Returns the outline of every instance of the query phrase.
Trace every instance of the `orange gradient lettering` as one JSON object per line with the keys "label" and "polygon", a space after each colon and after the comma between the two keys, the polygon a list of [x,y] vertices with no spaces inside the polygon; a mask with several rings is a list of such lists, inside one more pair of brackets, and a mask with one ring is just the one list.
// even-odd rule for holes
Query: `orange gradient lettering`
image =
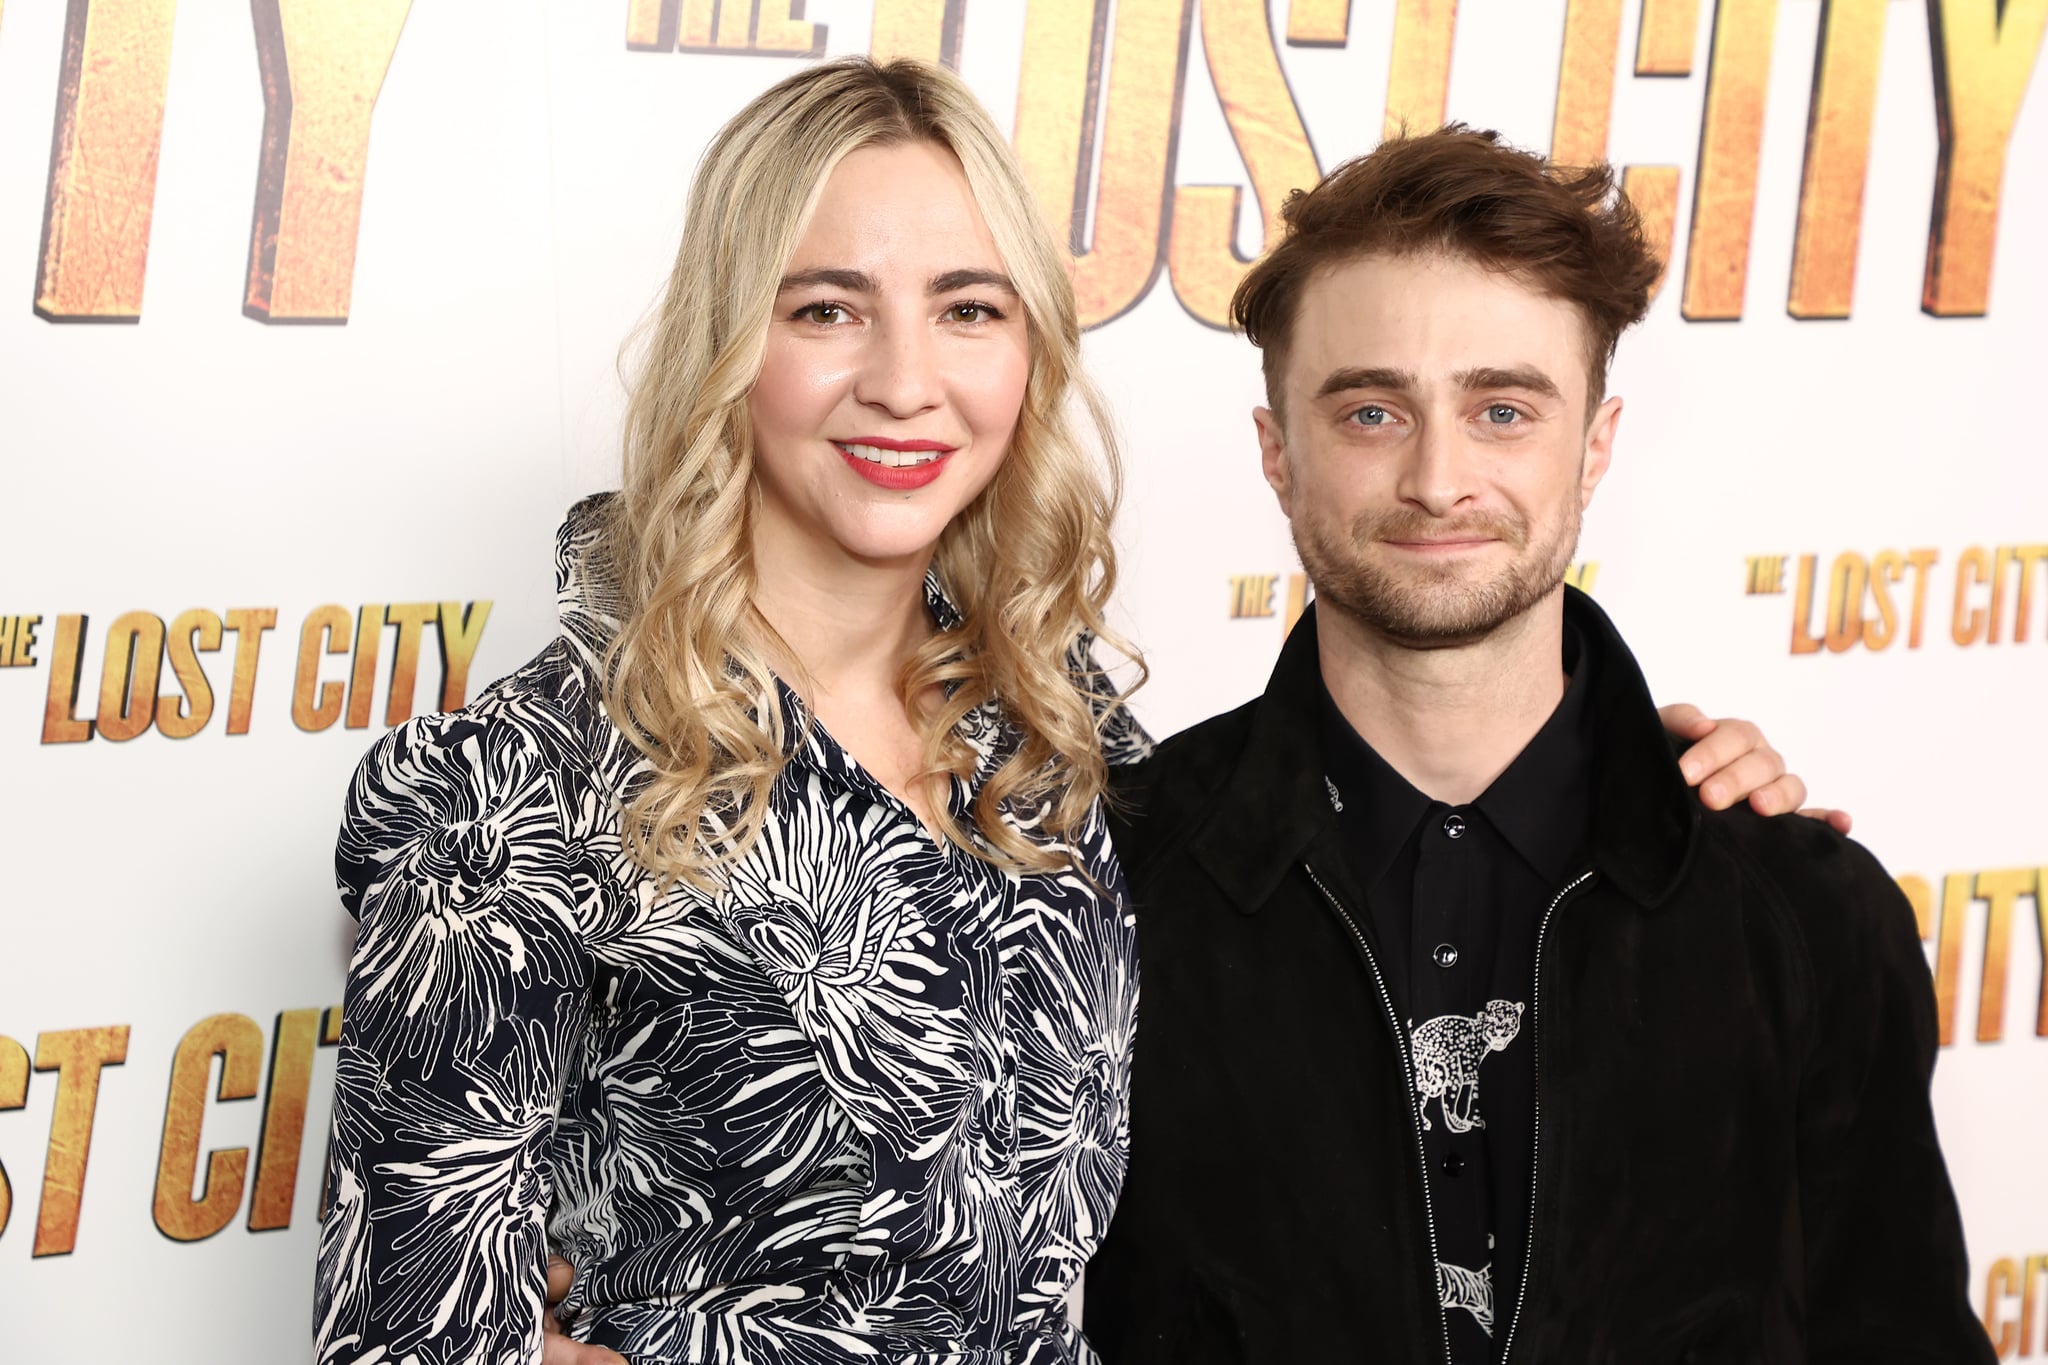
{"label": "orange gradient lettering", "polygon": [[2036,893],[2035,897],[2037,928],[2043,966],[2037,1012],[2036,1036],[2048,1038],[2048,867],[2036,868]]}
{"label": "orange gradient lettering", "polygon": [[71,0],[63,47],[52,154],[33,311],[48,321],[135,322],[141,314],[169,73],[175,0]]}
{"label": "orange gradient lettering", "polygon": [[2026,642],[2030,637],[2033,616],[2035,568],[2048,564],[2048,544],[2037,543],[2012,547],[2012,552],[2018,568],[2013,640],[2017,643]]}
{"label": "orange gradient lettering", "polygon": [[210,720],[214,707],[214,693],[197,657],[198,652],[217,652],[223,639],[223,622],[217,614],[205,609],[194,609],[178,616],[166,634],[167,657],[182,692],[162,694],[156,701],[156,727],[166,738],[183,739],[198,733]]}
{"label": "orange gradient lettering", "polygon": [[1688,249],[1682,312],[1689,320],[1730,320],[1742,317],[1765,110],[1777,12],[1777,0],[1718,0]]}
{"label": "orange gradient lettering", "polygon": [[1807,139],[1787,308],[1791,316],[1803,318],[1845,318],[1850,316],[1888,0],[1829,0],[1822,8],[1823,20],[1809,112]]}
{"label": "orange gradient lettering", "polygon": [[957,69],[966,0],[876,0],[870,51],[877,62],[906,57]]}
{"label": "orange gradient lettering", "polygon": [[251,1231],[282,1230],[290,1225],[306,1120],[316,1047],[338,1043],[340,1009],[324,1011],[334,1027],[322,1030],[322,1009],[298,1009],[278,1014],[270,1062],[254,1192],[252,1196],[248,1226]]}
{"label": "orange gradient lettering", "polygon": [[460,708],[466,696],[470,669],[493,605],[490,600],[478,600],[467,605],[454,601],[441,602],[439,612],[439,633],[441,642],[443,681],[440,709],[446,711]]}
{"label": "orange gradient lettering", "polygon": [[[0,1111],[16,1110],[25,1106],[30,1072],[30,1064],[26,1049],[14,1039],[0,1035]],[[0,1235],[4,1235],[11,1218],[12,1206],[12,1187],[4,1166],[0,1164]]]}
{"label": "orange gradient lettering", "polygon": [[1983,547],[1972,546],[1959,555],[1951,628],[1952,639],[1960,646],[1971,646],[1983,639],[1989,628],[1989,613],[1985,608],[1971,606],[1967,598],[1974,587],[1988,582],[1991,577],[1991,557]]}
{"label": "orange gradient lettering", "polygon": [[411,716],[415,693],[419,656],[426,626],[437,621],[440,609],[438,603],[393,603],[385,610],[385,620],[397,628],[385,715],[385,726],[397,726]]}
{"label": "orange gradient lettering", "polygon": [[1968,873],[1952,873],[1944,877],[1939,934],[1936,952],[1935,984],[1940,1044],[1945,1047],[1953,1042],[1963,942],[1967,913],[1972,900],[1972,876]]}
{"label": "orange gradient lettering", "polygon": [[353,665],[348,693],[346,728],[357,729],[366,728],[369,723],[378,657],[383,629],[386,621],[384,604],[365,604],[357,614]]}
{"label": "orange gradient lettering", "polygon": [[117,1025],[39,1034],[34,1069],[58,1072],[50,1138],[46,1156],[33,1257],[69,1254],[76,1245],[102,1070],[125,1063],[129,1039],[129,1026]]}
{"label": "orange gradient lettering", "polygon": [[[1203,44],[1214,87],[1262,210],[1262,241],[1269,246],[1285,231],[1280,211],[1291,190],[1312,187],[1321,176],[1316,159],[1274,46],[1263,0],[1206,0],[1201,8]],[[1183,186],[1175,192],[1168,252],[1170,277],[1177,297],[1192,316],[1211,327],[1227,328],[1230,299],[1251,263],[1234,245],[1243,190],[1235,186]]]}
{"label": "orange gradient lettering", "polygon": [[165,642],[165,629],[161,619],[148,612],[128,612],[117,618],[110,626],[106,641],[96,724],[97,733],[106,740],[120,742],[136,738],[152,726],[158,701],[157,691]]}
{"label": "orange gradient lettering", "polygon": [[1422,133],[1434,130],[1444,122],[1456,20],[1457,0],[1397,0],[1391,51],[1389,83],[1383,123],[1383,137],[1394,138],[1404,131]]}
{"label": "orange gradient lettering", "polygon": [[1934,202],[1922,296],[1922,310],[1936,316],[1978,316],[1987,312],[1998,215],[2008,143],[2048,24],[2048,0],[1929,0],[1939,142]]}
{"label": "orange gradient lettering", "polygon": [[51,668],[41,740],[44,744],[86,742],[93,736],[93,723],[76,718],[76,708],[85,647],[85,634],[89,618],[83,614],[59,616],[52,648]]}
{"label": "orange gradient lettering", "polygon": [[[1623,0],[1569,0],[1553,128],[1551,159],[1566,165],[1587,166],[1605,161],[1607,157]],[[1680,171],[1676,166],[1640,165],[1625,168],[1621,188],[1639,214],[1644,235],[1660,265],[1659,277],[1652,287],[1652,298],[1659,292],[1671,254]],[[1646,2],[1645,25],[1651,22]]]}
{"label": "orange gradient lettering", "polygon": [[1351,0],[1291,0],[1288,12],[1286,40],[1291,47],[1343,47],[1348,40]]}
{"label": "orange gradient lettering", "polygon": [[249,732],[254,689],[263,633],[275,627],[277,616],[276,608],[238,608],[226,612],[226,628],[236,633],[237,639],[226,732],[232,736]]}
{"label": "orange gradient lettering", "polygon": [[2018,899],[2037,895],[2036,868],[1979,872],[1974,887],[1976,898],[1987,902],[1988,910],[1984,960],[1982,967],[1977,1038],[1985,1043],[2003,1039],[2006,992],[2009,974],[2012,921]]}
{"label": "orange gradient lettering", "polygon": [[308,615],[301,629],[292,712],[294,722],[302,731],[315,732],[330,728],[341,715],[343,703],[343,686],[337,682],[322,682],[317,675],[322,651],[329,655],[347,653],[351,616],[341,605],[328,604],[317,608]]}
{"label": "orange gradient lettering", "polygon": [[260,1076],[263,1036],[256,1022],[240,1014],[219,1014],[200,1021],[182,1038],[173,1060],[153,1204],[154,1223],[166,1237],[179,1242],[199,1241],[218,1233],[234,1218],[242,1199],[249,1157],[247,1148],[222,1149],[208,1154],[204,1191],[196,1201],[191,1193],[198,1170],[199,1146],[206,1105],[206,1089],[213,1057],[222,1059],[216,1099],[225,1102],[253,1098]]}
{"label": "orange gradient lettering", "polygon": [[1643,0],[1635,67],[1637,76],[1664,77],[1683,77],[1691,74],[1698,30],[1699,0]]}
{"label": "orange gradient lettering", "polygon": [[1606,160],[1622,13],[1622,0],[1568,0],[1551,147],[1551,159],[1568,166],[1592,165]]}
{"label": "orange gradient lettering", "polygon": [[790,56],[819,56],[824,52],[826,25],[807,22],[792,15],[803,7],[797,0],[642,0],[628,0],[627,48],[638,51],[676,51],[703,53],[749,53]]}
{"label": "orange gradient lettering", "polygon": [[1982,1321],[1998,1359],[2010,1359],[2016,1354],[2020,1339],[2020,1334],[2015,1323],[2004,1317],[2000,1310],[2005,1302],[2017,1296],[2021,1274],[2020,1268],[2012,1258],[2000,1258],[1991,1265],[1986,1276],[1985,1304]]}
{"label": "orange gradient lettering", "polygon": [[252,319],[281,323],[343,323],[348,318],[367,164],[372,114],[412,0],[254,0],[256,43],[266,112],[243,312]]}
{"label": "orange gradient lettering", "polygon": [[1116,9],[1107,91],[1100,118],[1101,164],[1090,235],[1088,183],[1095,157],[1107,0],[1034,0],[1027,13],[1015,138],[1020,160],[1050,224],[1068,232],[1080,323],[1097,327],[1127,312],[1149,290],[1162,264],[1162,228],[1169,200],[1172,156],[1186,69],[1191,23],[1191,0],[1121,0]]}

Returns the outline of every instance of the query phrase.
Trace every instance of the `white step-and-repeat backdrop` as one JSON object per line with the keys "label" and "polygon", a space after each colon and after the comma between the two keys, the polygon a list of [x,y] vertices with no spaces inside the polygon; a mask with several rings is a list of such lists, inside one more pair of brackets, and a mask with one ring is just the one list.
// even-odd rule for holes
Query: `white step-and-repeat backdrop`
{"label": "white step-and-repeat backdrop", "polygon": [[1843,805],[1919,906],[1944,1024],[1938,1108],[1970,1235],[1972,1290],[2002,1356],[2048,1355],[2048,787],[2048,110],[2033,78],[2048,0],[540,0],[7,1],[0,10],[0,300],[0,1360],[86,1364],[304,1360],[338,1003],[351,929],[332,891],[330,848],[347,773],[383,727],[466,698],[539,648],[553,630],[550,533],[576,495],[616,482],[619,347],[664,278],[694,160],[712,131],[758,89],[820,55],[908,52],[956,64],[1013,133],[1049,214],[1072,222],[1091,368],[1111,396],[1131,453],[1121,613],[1155,670],[1138,710],[1162,734],[1256,693],[1303,591],[1288,538],[1256,469],[1256,354],[1217,324],[1283,193],[1399,127],[1461,118],[1570,159],[1613,158],[1670,251],[1652,318],[1624,343],[1613,383],[1628,403],[1615,469],[1591,515],[1577,577],[1619,618],[1664,696],[1759,719],[1825,801]]}

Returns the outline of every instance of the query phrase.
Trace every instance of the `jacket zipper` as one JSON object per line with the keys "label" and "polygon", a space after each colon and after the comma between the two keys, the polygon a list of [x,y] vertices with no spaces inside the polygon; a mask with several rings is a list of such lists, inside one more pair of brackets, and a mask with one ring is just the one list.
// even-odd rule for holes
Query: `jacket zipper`
{"label": "jacket zipper", "polygon": [[1404,1100],[1413,1121],[1430,1255],[1429,1276],[1430,1303],[1434,1306],[1443,1344],[1443,1360],[1449,1365],[1452,1360],[1448,1327],[1441,1301],[1438,1242],[1429,1190],[1427,1150],[1424,1141],[1420,1108],[1413,1102],[1416,1091],[1409,1043],[1378,962],[1352,914],[1305,861],[1302,867],[1313,884],[1346,925],[1374,979],[1394,1033],[1405,1082]]}
{"label": "jacket zipper", "polygon": [[1532,1087],[1533,1114],[1530,1180],[1530,1206],[1521,1282],[1500,1359],[1504,1364],[1512,1359],[1512,1350],[1533,1272],[1537,1242],[1536,1221],[1538,1206],[1542,1080],[1541,1021],[1542,962],[1545,937],[1552,918],[1567,897],[1593,879],[1595,872],[1589,869],[1576,877],[1557,892],[1540,921],[1535,945],[1534,980],[1532,985],[1531,1010],[1534,1083]]}

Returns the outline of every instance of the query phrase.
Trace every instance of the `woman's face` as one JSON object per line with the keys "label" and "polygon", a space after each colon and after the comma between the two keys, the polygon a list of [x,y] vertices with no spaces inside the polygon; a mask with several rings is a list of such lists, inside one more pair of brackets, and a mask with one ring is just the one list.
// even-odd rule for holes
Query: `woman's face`
{"label": "woman's face", "polygon": [[925,561],[946,525],[987,485],[1004,457],[1022,405],[1030,364],[1026,317],[957,159],[943,146],[916,142],[856,149],[835,168],[781,283],[767,337],[764,365],[749,398],[762,510],[755,541],[756,563],[854,560],[877,565]]}

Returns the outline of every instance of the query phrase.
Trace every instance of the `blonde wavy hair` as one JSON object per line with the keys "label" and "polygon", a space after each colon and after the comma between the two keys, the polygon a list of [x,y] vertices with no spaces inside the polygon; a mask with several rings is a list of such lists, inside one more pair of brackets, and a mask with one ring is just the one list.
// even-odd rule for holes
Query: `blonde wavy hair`
{"label": "blonde wavy hair", "polygon": [[[1087,655],[1094,637],[1137,660],[1103,618],[1116,576],[1110,525],[1121,488],[1120,460],[1104,404],[1079,367],[1080,332],[1066,257],[1047,228],[1008,145],[969,89],[952,72],[920,62],[851,59],[814,66],[762,93],[719,132],[698,169],[665,298],[649,322],[626,417],[623,490],[612,502],[600,549],[623,597],[623,623],[606,656],[604,697],[609,714],[650,763],[652,776],[626,803],[625,840],[633,861],[662,880],[710,887],[759,834],[791,743],[769,658],[802,658],[755,609],[751,530],[759,506],[748,407],[780,283],[832,169],[856,148],[927,140],[956,156],[1027,313],[1031,372],[1007,455],[989,486],[941,533],[933,567],[964,621],[926,641],[903,669],[899,689],[923,738],[926,775],[970,776],[978,761],[959,724],[985,702],[996,701],[1022,740],[979,788],[970,832],[938,801],[941,832],[956,845],[1000,866],[1047,871],[1068,861],[1058,846],[1080,826],[1108,781],[1100,734],[1117,699]],[[998,816],[1006,806],[1036,833],[1028,838]],[[1076,416],[1086,419],[1096,450],[1078,439]]]}

